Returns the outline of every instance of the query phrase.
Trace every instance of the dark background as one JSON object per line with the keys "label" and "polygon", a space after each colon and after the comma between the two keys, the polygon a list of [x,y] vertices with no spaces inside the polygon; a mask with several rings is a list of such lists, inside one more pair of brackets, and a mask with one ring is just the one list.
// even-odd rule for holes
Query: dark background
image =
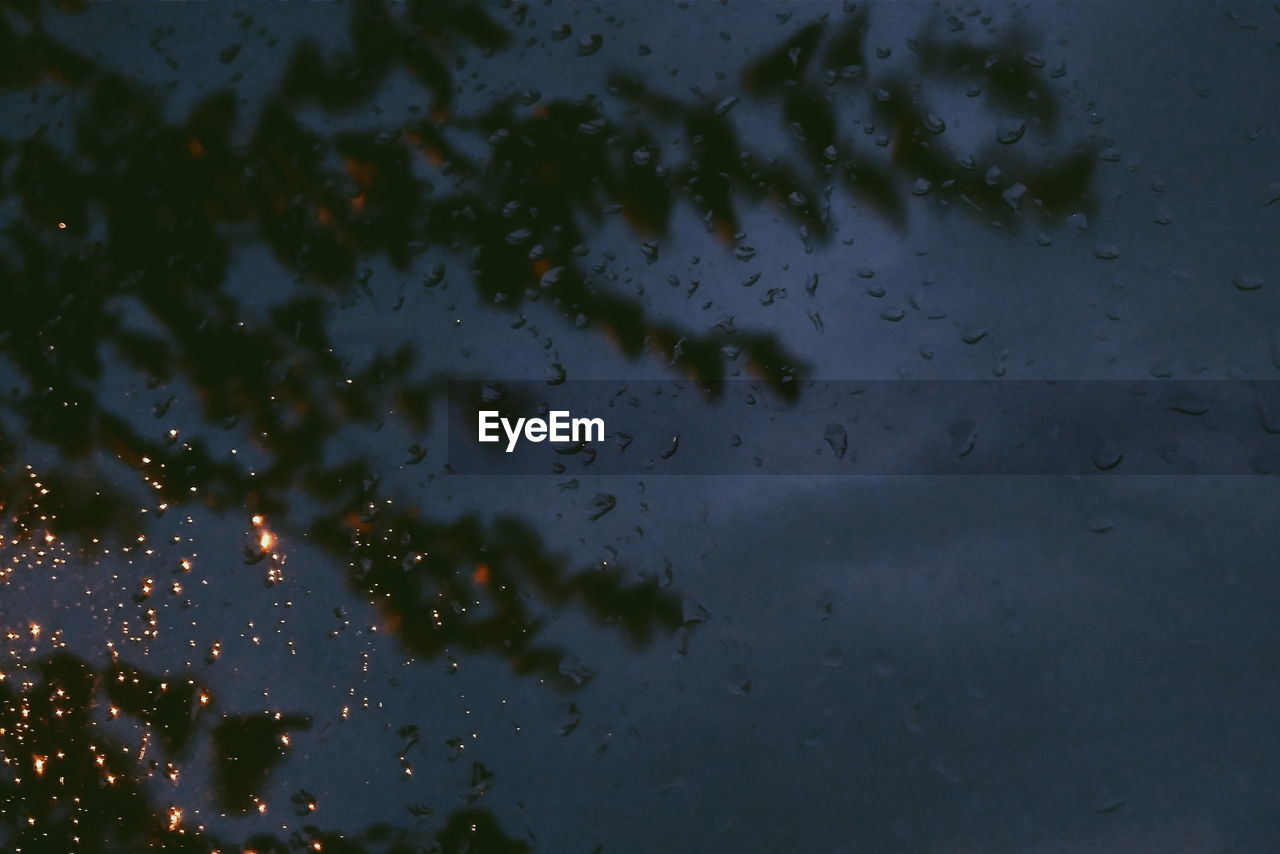
{"label": "dark background", "polygon": [[334,851],[1274,851],[1278,843],[1276,486],[1270,477],[459,477],[446,464],[443,380],[750,379],[781,401],[804,379],[1276,379],[1280,361],[1275,265],[1280,192],[1275,101],[1280,15],[1270,3],[824,4],[612,2],[460,5],[95,3],[82,10],[19,2],[1,12],[0,484],[5,526],[0,594],[0,847],[7,851],[288,850],[319,842]]}

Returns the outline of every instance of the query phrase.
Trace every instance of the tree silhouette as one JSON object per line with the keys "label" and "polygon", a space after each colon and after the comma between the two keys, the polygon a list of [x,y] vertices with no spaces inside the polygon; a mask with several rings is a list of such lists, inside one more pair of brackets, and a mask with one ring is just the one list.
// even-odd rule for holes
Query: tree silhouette
{"label": "tree silhouette", "polygon": [[[56,536],[88,547],[134,538],[144,516],[191,504],[276,520],[327,549],[353,593],[377,601],[400,644],[423,659],[458,649],[504,657],[514,669],[571,689],[578,678],[561,670],[566,651],[540,642],[541,612],[577,607],[640,644],[684,624],[680,599],[653,580],[630,584],[618,570],[571,569],[525,521],[423,518],[410,501],[387,503],[370,457],[335,441],[346,425],[379,423],[388,410],[417,433],[439,416],[443,379],[420,349],[394,348],[353,369],[327,330],[333,296],[352,294],[361,262],[380,257],[408,276],[429,248],[460,259],[477,294],[503,310],[534,302],[612,340],[629,357],[651,350],[678,371],[713,385],[742,363],[782,395],[797,394],[804,367],[773,332],[687,326],[654,317],[641,300],[616,292],[582,263],[582,250],[611,210],[639,234],[657,238],[669,231],[678,205],[689,205],[722,242],[736,244],[743,206],[774,204],[813,242],[833,233],[829,196],[838,187],[902,226],[918,188],[1010,222],[1033,200],[1046,217],[1086,206],[1093,153],[1086,147],[1044,160],[1003,156],[999,182],[975,167],[1018,141],[1026,125],[969,159],[950,152],[915,80],[870,80],[863,55],[868,13],[815,21],[742,70],[747,95],[777,103],[798,144],[785,160],[750,149],[720,102],[677,99],[624,72],[610,79],[621,112],[600,101],[508,95],[468,115],[454,105],[453,57],[470,50],[496,62],[511,36],[480,4],[415,0],[402,7],[366,0],[351,5],[348,49],[335,55],[303,42],[257,116],[240,116],[235,89],[215,90],[179,120],[170,119],[162,94],[60,44],[45,25],[58,11],[24,0],[0,15],[0,85],[7,91],[77,93],[49,107],[65,125],[0,143],[0,196],[6,207],[0,262],[6,309],[0,316],[0,506],[12,543]],[[215,746],[217,798],[229,812],[245,812],[280,758],[279,737],[305,718],[283,710],[279,719],[228,714],[213,722],[194,677],[149,674],[115,660],[103,666],[61,652],[29,666],[39,679],[0,682],[0,839],[11,851],[217,850],[226,844],[202,833],[173,831],[169,808],[156,805],[144,781],[157,770],[129,761],[97,724],[105,703],[146,725],[166,755],[179,755],[206,729]],[[1025,112],[1034,132],[1053,132],[1056,98],[1017,33],[989,48],[928,32],[912,43],[920,74],[974,77],[997,107]],[[291,840],[247,840],[259,852],[322,844],[325,851],[520,851],[487,813],[471,808],[448,815],[434,839],[373,827],[358,840],[307,828]],[[393,73],[408,73],[431,106],[407,122],[328,133],[301,118],[308,108],[340,114],[369,104]],[[248,304],[228,287],[230,266],[243,243],[265,245],[297,281],[267,305]],[[114,402],[106,377],[117,370],[172,395],[152,413],[162,419],[175,400],[202,425],[182,436],[141,421]],[[862,152],[838,113],[836,91],[863,91],[888,142],[880,152]],[[262,463],[252,464],[213,451],[218,431],[253,444]],[[675,125],[689,143],[672,153],[658,142]],[[266,541],[249,559],[273,561]]]}

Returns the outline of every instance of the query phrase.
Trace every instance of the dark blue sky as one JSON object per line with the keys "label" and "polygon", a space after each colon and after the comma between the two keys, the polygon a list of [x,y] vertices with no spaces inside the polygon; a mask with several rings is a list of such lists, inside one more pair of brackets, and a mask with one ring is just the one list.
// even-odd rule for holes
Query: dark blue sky
{"label": "dark blue sky", "polygon": [[[384,495],[431,518],[521,516],[573,567],[622,564],[630,575],[664,576],[704,621],[639,649],[571,609],[549,613],[545,633],[597,676],[569,695],[511,671],[500,658],[461,651],[426,661],[403,650],[374,607],[343,584],[344,565],[275,518],[286,582],[268,589],[242,549],[257,533],[245,512],[182,508],[148,524],[145,547],[60,565],[25,554],[0,585],[0,629],[47,628],[8,645],[0,673],[51,649],[50,629],[85,658],[105,660],[109,641],[134,663],[159,671],[191,668],[214,689],[221,712],[304,711],[315,718],[271,780],[265,818],[221,818],[211,799],[207,752],[195,751],[176,789],[157,783],[158,802],[183,802],[187,818],[233,835],[300,826],[287,801],[298,788],[315,792],[326,828],[414,823],[408,806],[431,805],[437,818],[464,805],[475,760],[497,775],[479,803],[538,851],[1268,852],[1280,845],[1277,650],[1277,486],[1271,478],[793,477],[589,478],[448,476],[443,429],[416,435],[391,421],[383,428],[347,424],[331,441],[335,460],[352,448],[370,456]],[[609,211],[590,230],[584,261],[604,288],[634,297],[655,316],[703,333],[721,323],[775,333],[814,377],[834,379],[1277,379],[1280,163],[1274,85],[1280,53],[1280,13],[1270,4],[1131,3],[898,4],[870,7],[868,80],[903,78],[947,125],[939,140],[981,174],[1021,156],[1038,163],[1090,144],[1098,158],[1081,210],[976,213],[901,178],[907,216],[899,228],[838,185],[829,194],[831,237],[805,240],[785,203],[739,202],[738,237],[717,241],[691,203],[677,204],[667,235],[646,239]],[[779,99],[745,93],[743,66],[825,14],[834,26],[851,13],[839,3],[601,3],[531,4],[519,25],[514,8],[486,7],[515,34],[512,46],[489,57],[468,49],[453,68],[458,116],[526,87],[548,101],[594,95],[612,118],[627,116],[607,77],[619,69],[684,102],[726,104],[743,145],[780,163],[803,163]],[[627,359],[606,338],[539,302],[504,311],[472,288],[466,255],[433,246],[400,272],[378,257],[360,261],[363,288],[329,299],[328,333],[353,370],[399,342],[414,348],[431,376],[542,380],[556,364],[572,379],[670,379],[669,353]],[[332,51],[344,44],[345,5],[100,3],[50,26],[65,43],[165,94],[173,119],[215,88],[235,88],[246,133],[298,40],[310,36]],[[986,46],[1019,29],[1058,111],[1053,127],[1032,121],[1015,145],[991,146],[1019,117],[956,78],[922,72],[909,41],[931,33]],[[251,320],[303,285],[259,243],[232,230],[235,255],[227,286]],[[100,388],[121,414],[153,423],[152,406],[178,395],[162,426],[206,431],[188,388],[152,388],[126,369],[108,368]],[[78,96],[0,95],[6,136],[62,135]],[[872,158],[884,157],[894,130],[873,116],[874,93],[830,86],[842,130]],[[368,106],[339,117],[306,114],[323,129],[397,124],[429,101],[398,76]],[[159,636],[139,641],[134,594],[145,577],[169,586],[178,560],[195,555],[185,594],[157,597]],[[674,160],[689,142],[674,125],[655,134]],[[612,513],[589,520],[599,493],[617,498]],[[422,732],[403,770],[404,725]],[[445,265],[445,285],[420,286],[435,264]],[[424,463],[404,464],[412,443],[428,447]],[[241,439],[207,430],[222,454]],[[56,460],[30,436],[29,460]]]}

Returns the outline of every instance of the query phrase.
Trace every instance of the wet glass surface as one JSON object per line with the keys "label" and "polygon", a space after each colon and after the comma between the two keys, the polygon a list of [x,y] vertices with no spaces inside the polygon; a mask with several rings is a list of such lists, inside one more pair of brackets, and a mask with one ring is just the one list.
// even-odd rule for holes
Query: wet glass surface
{"label": "wet glass surface", "polygon": [[[1280,706],[1275,456],[1280,452],[1280,307],[1274,282],[1280,195],[1274,78],[1280,53],[1280,11],[1272,4],[627,3],[51,4],[21,0],[0,9],[0,852],[111,852],[1274,851],[1280,844]],[[598,448],[574,447],[536,468],[460,456],[449,384],[528,413],[545,392],[604,407],[649,388],[678,388],[705,429],[685,430],[653,395]],[[1144,391],[1141,405],[1093,391],[1046,412],[1046,380]],[[1029,467],[1010,449],[1095,423],[1068,454],[1053,444]],[[882,409],[829,409],[824,399],[885,388]],[[1036,405],[1001,422],[1011,387]],[[761,474],[733,453],[794,462]]]}

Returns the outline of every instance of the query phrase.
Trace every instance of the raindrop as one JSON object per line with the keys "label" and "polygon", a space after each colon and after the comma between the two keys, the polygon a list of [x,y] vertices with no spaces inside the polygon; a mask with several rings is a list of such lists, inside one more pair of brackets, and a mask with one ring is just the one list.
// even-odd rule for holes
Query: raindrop
{"label": "raindrop", "polygon": [[577,728],[581,721],[581,713],[576,704],[570,703],[567,718],[559,725],[558,732],[561,737],[565,737],[571,734]]}
{"label": "raindrop", "polygon": [[897,322],[902,320],[905,316],[905,311],[898,308],[886,309],[880,312],[880,318],[890,322]]}
{"label": "raindrop", "polygon": [[700,604],[691,599],[684,599],[682,603],[682,616],[681,620],[682,624],[686,626],[705,622],[710,619],[710,614],[708,610]]}
{"label": "raindrop", "polygon": [[1269,434],[1280,434],[1280,419],[1273,414],[1268,406],[1264,404],[1260,404],[1257,408],[1258,415],[1262,429]]}
{"label": "raindrop", "polygon": [[1015,210],[1020,208],[1022,199],[1026,192],[1027,188],[1022,183],[1016,183],[1004,191],[1002,198],[1009,207]]}
{"label": "raindrop", "polygon": [[1097,516],[1099,517],[1092,517],[1085,522],[1086,529],[1096,534],[1102,534],[1112,530],[1114,524],[1110,518]]}
{"label": "raindrop", "polygon": [[736,96],[730,96],[719,102],[714,109],[715,116],[723,116],[739,103],[741,99]]}
{"label": "raindrop", "polygon": [[594,678],[595,672],[581,661],[574,658],[566,657],[559,665],[558,672],[562,675],[567,677],[577,686],[582,686]]}
{"label": "raindrop", "polygon": [[590,56],[599,51],[603,43],[603,37],[599,34],[591,34],[579,40],[576,50],[577,56],[582,57]]}
{"label": "raindrop", "polygon": [[1093,253],[1095,257],[1101,260],[1112,260],[1117,259],[1120,255],[1119,248],[1112,244],[1101,244],[1096,246]]}
{"label": "raindrop", "polygon": [[919,178],[913,183],[912,190],[912,194],[918,196],[923,196],[929,193],[932,187],[931,182],[923,178]]}
{"label": "raindrop", "polygon": [[975,421],[965,420],[953,424],[948,432],[952,451],[958,459],[967,456],[974,448],[977,436]]}
{"label": "raindrop", "polygon": [[815,604],[815,609],[817,617],[819,621],[827,621],[833,616],[834,606],[834,594],[830,591],[824,591]]}
{"label": "raindrop", "polygon": [[558,363],[554,363],[548,367],[546,374],[546,381],[548,385],[559,385],[565,382],[567,375],[566,370],[562,364]]}
{"label": "raindrop", "polygon": [[436,263],[425,275],[422,282],[423,286],[429,288],[439,285],[443,281],[446,272],[445,265]]}
{"label": "raindrop", "polygon": [[1261,289],[1265,283],[1263,279],[1254,275],[1242,274],[1237,274],[1232,277],[1232,281],[1235,287],[1242,291],[1253,291]]}
{"label": "raindrop", "polygon": [[1014,125],[999,129],[997,133],[997,141],[1004,145],[1011,145],[1019,141],[1024,135],[1026,126],[1025,121],[1019,121]]}
{"label": "raindrop", "polygon": [[593,497],[587,516],[588,520],[595,521],[599,519],[611,511],[616,507],[617,501],[616,497],[612,494],[598,493]]}
{"label": "raindrop", "polygon": [[842,425],[837,423],[829,423],[824,430],[823,438],[831,448],[837,459],[843,459],[848,449],[848,436],[846,428]]}
{"label": "raindrop", "polygon": [[1111,442],[1103,440],[1098,445],[1092,453],[1092,461],[1095,467],[1102,471],[1109,471],[1119,466],[1125,456],[1118,446]]}

